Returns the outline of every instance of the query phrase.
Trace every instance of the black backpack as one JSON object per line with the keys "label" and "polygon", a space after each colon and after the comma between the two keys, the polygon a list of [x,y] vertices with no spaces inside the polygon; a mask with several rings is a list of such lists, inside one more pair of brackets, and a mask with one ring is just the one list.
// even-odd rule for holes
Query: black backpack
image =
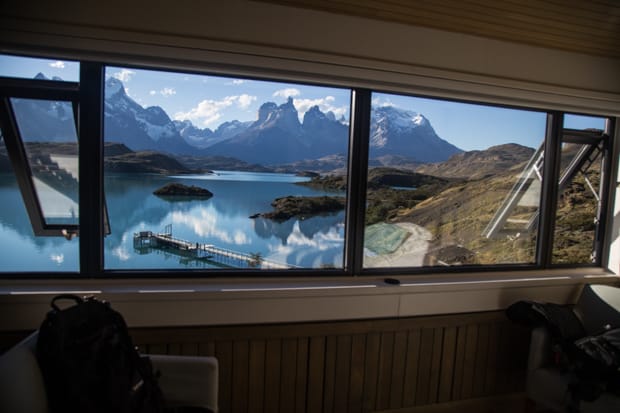
{"label": "black backpack", "polygon": [[[129,413],[160,413],[163,409],[163,398],[148,358],[140,355],[129,336],[126,324],[121,314],[111,308],[109,303],[98,300],[92,297],[83,299],[74,295],[63,294],[51,299],[51,309],[40,327],[37,345],[37,356],[44,380],[51,412],[100,413],[108,412]],[[56,303],[60,300],[72,300],[75,304],[62,310]]]}

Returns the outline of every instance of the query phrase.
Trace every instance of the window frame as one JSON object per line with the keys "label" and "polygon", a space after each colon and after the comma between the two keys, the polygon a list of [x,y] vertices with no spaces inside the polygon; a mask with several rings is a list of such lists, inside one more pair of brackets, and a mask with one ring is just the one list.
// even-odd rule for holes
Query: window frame
{"label": "window frame", "polygon": [[64,236],[70,239],[79,233],[79,224],[50,224],[46,222],[38,194],[33,181],[33,175],[13,107],[10,101],[13,98],[70,102],[72,106],[76,135],[79,143],[78,120],[79,84],[75,82],[35,79],[21,79],[0,77],[0,123],[3,127],[3,134],[6,147],[35,236]]}
{"label": "window frame", "polygon": [[[553,226],[558,196],[557,186],[559,150],[563,131],[562,124],[564,114],[570,112],[469,100],[395,92],[404,95],[535,111],[547,113],[547,131],[544,144],[551,161],[545,163],[545,176],[552,177],[543,181],[535,263],[531,264],[470,265],[447,267],[363,268],[364,205],[366,194],[366,180],[368,169],[368,140],[370,128],[371,96],[373,92],[394,93],[390,91],[351,86],[351,118],[349,132],[349,151],[347,201],[345,222],[344,265],[343,269],[297,269],[282,271],[239,269],[224,270],[164,269],[111,270],[104,267],[103,234],[108,222],[103,189],[103,120],[105,68],[109,66],[138,67],[134,65],[115,62],[99,62],[79,61],[80,65],[80,83],[35,80],[25,80],[24,84],[35,82],[39,85],[62,86],[68,90],[72,102],[79,100],[79,111],[76,117],[78,135],[80,139],[79,159],[88,159],[88,168],[85,162],[79,162],[80,186],[80,266],[79,277],[113,278],[155,278],[192,277],[210,278],[221,277],[267,277],[374,276],[437,274],[533,270],[567,267],[602,267],[609,252],[602,247],[609,244],[610,230],[607,225],[611,215],[609,208],[614,198],[612,172],[616,170],[618,161],[614,155],[615,118],[607,116],[609,128],[606,132],[609,144],[606,149],[604,180],[600,187],[603,193],[600,218],[596,234],[596,260],[593,264],[575,265],[551,264],[551,252],[553,245]],[[144,69],[211,75],[206,72],[152,66]],[[26,272],[17,274],[1,273],[0,278],[40,276]],[[49,89],[43,88],[33,95],[53,96]],[[0,78],[0,86],[23,80]],[[297,82],[283,77],[275,80]],[[348,87],[342,84],[335,85],[324,82],[329,86]],[[261,80],[274,81],[274,79],[254,77]],[[54,273],[55,279],[64,275]],[[322,85],[319,78],[314,84]],[[602,116],[606,115],[588,114],[587,116]],[[5,96],[4,85],[0,90]],[[216,76],[227,76],[217,72]],[[229,76],[239,76],[230,72]]]}

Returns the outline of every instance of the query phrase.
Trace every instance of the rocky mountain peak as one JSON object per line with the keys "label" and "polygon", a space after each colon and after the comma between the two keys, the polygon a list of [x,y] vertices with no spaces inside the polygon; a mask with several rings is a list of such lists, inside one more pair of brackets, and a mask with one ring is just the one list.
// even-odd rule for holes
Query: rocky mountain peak
{"label": "rocky mountain peak", "polygon": [[126,93],[123,84],[120,80],[113,77],[111,77],[106,80],[105,85],[105,98],[110,99],[114,97],[126,96]]}

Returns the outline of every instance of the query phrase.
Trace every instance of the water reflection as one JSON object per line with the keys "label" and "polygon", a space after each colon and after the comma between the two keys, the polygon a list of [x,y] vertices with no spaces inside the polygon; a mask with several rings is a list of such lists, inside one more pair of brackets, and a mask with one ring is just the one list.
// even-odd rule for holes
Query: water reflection
{"label": "water reflection", "polygon": [[[191,244],[210,245],[245,254],[259,254],[262,258],[301,267],[342,267],[342,252],[344,244],[344,212],[301,220],[295,218],[282,222],[278,222],[261,218],[251,219],[251,215],[272,210],[271,203],[275,198],[289,195],[300,196],[316,196],[324,193],[288,181],[290,176],[271,178],[266,181],[250,180],[251,173],[242,173],[244,179],[227,180],[219,179],[197,181],[195,176],[168,177],[145,175],[109,176],[106,180],[106,194],[113,233],[105,239],[105,258],[106,268],[114,269],[127,268],[172,268],[196,266],[187,256],[180,260],[168,251],[149,254],[140,253],[133,248],[133,234],[142,231],[163,232],[168,225],[173,237],[187,241]],[[198,185],[211,191],[215,195],[207,200],[190,200],[179,202],[171,202],[153,195],[153,191],[172,181],[192,185]]]}

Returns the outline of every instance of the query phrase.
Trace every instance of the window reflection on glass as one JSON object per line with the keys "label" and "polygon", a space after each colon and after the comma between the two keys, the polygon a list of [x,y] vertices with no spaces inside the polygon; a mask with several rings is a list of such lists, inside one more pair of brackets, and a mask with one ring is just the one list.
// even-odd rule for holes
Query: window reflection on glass
{"label": "window reflection on glass", "polygon": [[605,138],[602,134],[605,128],[605,118],[566,115],[564,124],[565,128],[581,131],[577,133],[565,131],[562,138],[560,176],[558,185],[559,189],[559,196],[556,215],[552,260],[553,264],[591,264],[595,258],[593,254],[598,221],[600,216],[601,172],[604,159]]}
{"label": "window reflection on glass", "polygon": [[348,159],[349,90],[241,79],[109,67],[106,71],[105,104],[105,191],[112,233],[105,238],[105,267],[111,269],[170,268],[245,269],[343,268],[346,174]]}
{"label": "window reflection on glass", "polygon": [[535,262],[537,218],[540,200],[542,152],[546,121],[546,114],[527,111],[375,93],[372,105],[364,257],[364,267],[409,267],[504,264],[526,264]]}
{"label": "window reflection on glass", "polygon": [[61,237],[38,237],[34,235],[32,227],[22,199],[15,175],[7,154],[3,139],[0,136],[0,262],[2,262],[2,271],[11,272],[43,271],[47,272],[58,271],[77,271],[79,266],[79,244],[77,240],[69,242]]}
{"label": "window reflection on glass", "polygon": [[46,224],[62,224],[77,225],[79,220],[78,155],[78,146],[73,108],[70,102],[12,98],[11,102],[20,134],[25,148],[37,195]]}

